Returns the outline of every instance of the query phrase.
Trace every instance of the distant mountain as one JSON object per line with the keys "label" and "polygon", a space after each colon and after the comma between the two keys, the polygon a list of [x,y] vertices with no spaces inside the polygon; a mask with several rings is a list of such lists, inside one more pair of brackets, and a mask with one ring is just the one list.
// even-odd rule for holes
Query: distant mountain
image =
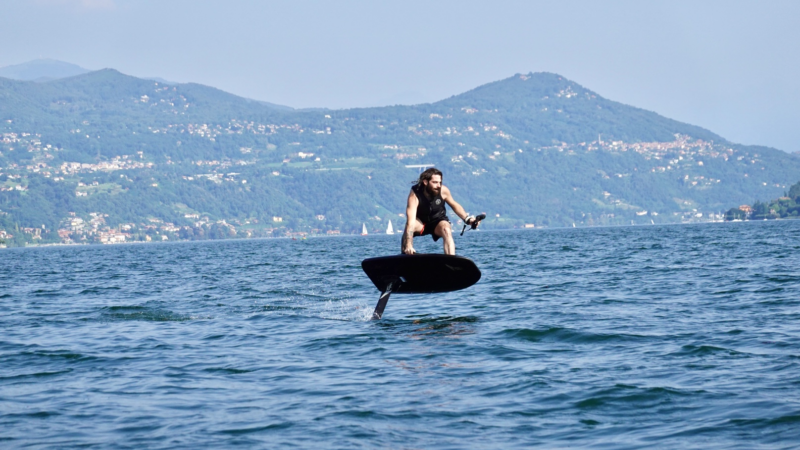
{"label": "distant mountain", "polygon": [[606,134],[606,140],[611,139],[627,141],[668,141],[673,139],[675,132],[700,139],[722,141],[721,137],[705,129],[666,118],[652,112],[608,100],[574,82],[552,73],[537,73],[517,76],[484,85],[470,91],[435,103],[436,107],[444,107],[454,112],[467,108],[502,116],[504,122],[518,130],[524,130],[526,136],[543,144],[549,144],[552,139],[566,142],[593,141],[601,134]]}
{"label": "distant mountain", "polygon": [[51,59],[37,59],[24,63],[0,68],[0,77],[18,80],[42,82],[85,74],[90,71],[79,66],[64,62]]}
{"label": "distant mountain", "polygon": [[519,74],[431,104],[338,110],[298,110],[251,100],[196,83],[173,84],[137,78],[107,69],[44,83],[0,79],[0,238],[12,243],[105,240],[114,229],[132,240],[286,235],[291,232],[358,233],[365,222],[370,230],[385,230],[388,219],[401,223],[409,184],[425,166],[435,165],[445,172],[445,183],[468,211],[488,213],[485,228],[643,224],[717,219],[732,204],[745,204],[761,198],[777,198],[800,177],[800,158],[771,148],[734,144],[708,130],[612,101],[558,75],[546,73]]}

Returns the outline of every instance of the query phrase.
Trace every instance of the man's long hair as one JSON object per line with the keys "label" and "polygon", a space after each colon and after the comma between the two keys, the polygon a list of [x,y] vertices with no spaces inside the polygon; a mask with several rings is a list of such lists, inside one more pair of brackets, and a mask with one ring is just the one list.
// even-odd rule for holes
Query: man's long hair
{"label": "man's long hair", "polygon": [[418,186],[422,186],[424,181],[430,181],[434,175],[438,175],[443,178],[442,172],[434,167],[431,167],[420,174],[418,179],[412,182],[412,184]]}

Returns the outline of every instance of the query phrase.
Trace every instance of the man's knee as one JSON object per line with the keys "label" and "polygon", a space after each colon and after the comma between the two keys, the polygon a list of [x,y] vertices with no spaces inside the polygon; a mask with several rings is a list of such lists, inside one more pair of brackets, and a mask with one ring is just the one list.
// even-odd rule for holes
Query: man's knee
{"label": "man's knee", "polygon": [[447,238],[451,237],[452,233],[450,223],[446,221],[442,221],[438,223],[437,229],[439,236],[444,237],[442,238]]}

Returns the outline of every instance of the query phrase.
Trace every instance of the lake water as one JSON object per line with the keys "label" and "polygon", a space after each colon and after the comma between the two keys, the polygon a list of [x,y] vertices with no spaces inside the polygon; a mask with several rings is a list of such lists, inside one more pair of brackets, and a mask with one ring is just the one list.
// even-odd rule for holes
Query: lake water
{"label": "lake water", "polygon": [[[448,294],[391,296],[382,321],[368,321],[379,294],[359,266],[363,258],[398,253],[399,236],[233,241],[140,245],[14,249],[0,250],[0,448],[440,448],[800,448],[800,221],[467,233],[456,239],[459,254],[474,259],[484,275],[472,288]],[[418,252],[442,252],[427,237],[414,241]]]}

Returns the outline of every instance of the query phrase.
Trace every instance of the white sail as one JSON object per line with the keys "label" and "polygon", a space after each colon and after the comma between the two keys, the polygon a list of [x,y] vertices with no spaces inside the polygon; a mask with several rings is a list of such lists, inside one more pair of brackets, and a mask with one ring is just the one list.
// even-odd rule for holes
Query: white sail
{"label": "white sail", "polygon": [[389,220],[388,225],[386,232],[387,235],[393,235],[394,233],[394,231],[392,225],[391,220]]}
{"label": "white sail", "polygon": [[363,222],[362,225],[362,230],[361,235],[366,235],[368,234],[366,226]]}

